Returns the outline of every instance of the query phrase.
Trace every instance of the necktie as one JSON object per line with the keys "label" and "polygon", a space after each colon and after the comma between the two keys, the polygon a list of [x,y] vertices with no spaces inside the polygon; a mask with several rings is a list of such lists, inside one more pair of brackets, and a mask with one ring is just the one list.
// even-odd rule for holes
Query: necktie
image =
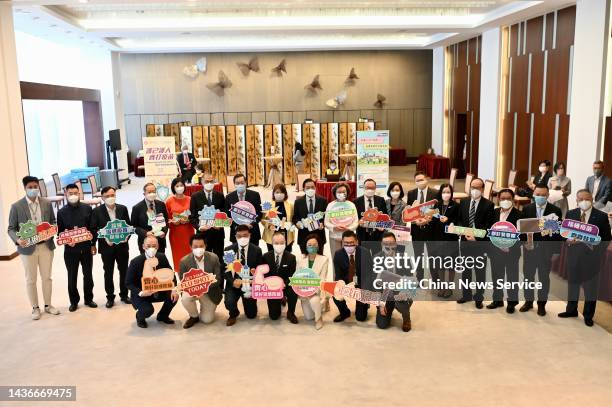
{"label": "necktie", "polygon": [[149,201],[148,203],[150,212],[151,211],[154,211],[154,203]]}
{"label": "necktie", "polygon": [[209,204],[212,204],[212,196],[211,192],[208,192],[208,194],[207,199]]}
{"label": "necktie", "polygon": [[471,227],[475,227],[475,222],[476,202],[475,200],[472,200],[469,213],[469,223]]}
{"label": "necktie", "polygon": [[348,278],[348,283],[351,283],[354,279],[356,269],[355,264],[355,260],[354,255],[350,255],[349,257]]}
{"label": "necktie", "polygon": [[371,197],[368,199],[369,203],[369,209],[370,209],[374,208],[373,201],[372,203],[372,199]]}
{"label": "necktie", "polygon": [[244,195],[242,192],[239,196],[239,200],[242,201],[244,200]]}
{"label": "necktie", "polygon": [[542,208],[538,206],[537,209],[537,217],[539,220],[542,216]]}
{"label": "necktie", "polygon": [[586,213],[583,211],[581,211],[581,216],[580,220],[582,223],[586,223]]}
{"label": "necktie", "polygon": [[184,160],[184,164],[187,165],[189,164],[189,158],[187,153],[183,153]]}
{"label": "necktie", "polygon": [[419,190],[419,204],[425,203],[424,202],[423,195],[423,191],[421,190]]}
{"label": "necktie", "polygon": [[241,247],[241,252],[240,256],[241,260],[241,264],[244,265],[246,264],[245,247]]}
{"label": "necktie", "polygon": [[277,270],[280,269],[280,257],[277,253],[276,258],[276,266]]}
{"label": "necktie", "polygon": [[310,214],[314,213],[314,207],[313,200],[311,197],[309,200],[309,204],[308,213]]}

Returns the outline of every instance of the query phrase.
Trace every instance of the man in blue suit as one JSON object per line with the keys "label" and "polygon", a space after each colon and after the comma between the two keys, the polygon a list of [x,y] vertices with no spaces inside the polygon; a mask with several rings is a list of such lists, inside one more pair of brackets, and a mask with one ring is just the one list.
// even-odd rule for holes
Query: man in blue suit
{"label": "man in blue suit", "polygon": [[604,164],[602,160],[598,160],[593,163],[593,175],[587,178],[585,188],[593,195],[593,206],[598,209],[603,208],[610,199],[612,192],[612,179],[608,178],[604,173]]}

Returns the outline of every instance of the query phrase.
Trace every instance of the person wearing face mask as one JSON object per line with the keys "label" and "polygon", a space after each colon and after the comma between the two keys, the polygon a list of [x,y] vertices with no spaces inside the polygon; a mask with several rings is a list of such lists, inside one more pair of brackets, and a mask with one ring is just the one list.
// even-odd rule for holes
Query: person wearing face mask
{"label": "person wearing face mask", "polygon": [[604,164],[602,160],[598,160],[593,163],[593,175],[588,177],[585,184],[585,188],[591,193],[594,198],[593,201],[593,206],[598,209],[602,209],[611,198],[612,200],[612,179],[608,178],[604,173]]}
{"label": "person wearing face mask", "polygon": [[[427,243],[427,247],[430,252],[429,256],[449,256],[453,258],[457,256],[459,250],[458,237],[457,235],[446,233],[445,229],[447,225],[455,224],[459,206],[453,198],[454,190],[450,184],[446,183],[440,186],[438,194],[435,199],[438,201],[435,208],[438,209],[440,216],[432,218],[431,223],[432,232],[430,239]],[[442,264],[432,264],[431,267],[432,278],[441,282],[454,282],[455,276],[455,272],[453,268],[445,269]],[[453,295],[453,290],[449,288],[442,288],[437,292],[437,296],[443,298],[449,298]]]}
{"label": "person wearing face mask", "polygon": [[[469,227],[479,229],[488,230],[494,222],[494,206],[492,202],[482,196],[484,188],[484,181],[480,178],[475,178],[471,181],[470,188],[470,197],[461,200],[458,210],[456,221],[457,226]],[[479,267],[480,263],[474,262],[474,267],[471,269],[466,268],[462,273],[461,278],[464,282],[462,296],[457,302],[461,304],[474,300],[477,309],[483,309],[484,288],[477,288],[474,294],[468,285],[472,279],[472,273],[475,274],[476,282],[484,283],[486,279],[486,257],[483,266]],[[460,246],[461,256],[476,258],[484,255],[485,243],[478,243],[488,241],[487,237],[481,238],[470,236],[461,236]]]}
{"label": "person wearing face mask", "polygon": [[[504,295],[503,289],[498,287],[497,281],[500,280],[507,282],[519,282],[519,261],[521,254],[520,244],[516,244],[508,249],[499,248],[491,244],[489,255],[491,266],[492,279],[494,284],[493,295],[493,301],[485,307],[488,309],[495,309],[504,305],[503,295]],[[522,213],[514,207],[514,192],[510,189],[505,188],[498,192],[500,207],[495,209],[494,222],[506,221],[512,224],[516,227],[518,220],[522,218]],[[512,288],[507,290],[507,302],[506,313],[514,313],[519,297],[518,289]]]}
{"label": "person wearing face mask", "polygon": [[401,183],[397,182],[391,182],[388,188],[387,193],[388,198],[386,201],[386,211],[390,216],[396,225],[404,225],[404,222],[402,218],[402,213],[406,205],[405,201],[403,200],[404,196],[404,191]]}
{"label": "person wearing face mask", "polygon": [[302,254],[307,254],[307,247],[306,242],[307,238],[310,234],[314,234],[318,236],[321,243],[318,247],[320,251],[319,254],[323,255],[323,249],[326,242],[325,227],[324,223],[321,219],[319,230],[310,231],[306,228],[297,226],[298,222],[308,217],[309,214],[314,214],[320,212],[325,212],[328,203],[326,199],[320,196],[316,195],[316,184],[313,179],[309,178],[303,181],[302,188],[304,191],[304,195],[297,198],[294,204],[294,210],[292,218],[292,223],[298,228],[297,241]]}
{"label": "person wearing face mask", "polygon": [[[241,289],[242,285],[242,279],[238,274],[232,271],[227,271],[224,266],[225,292],[224,304],[229,313],[229,317],[225,326],[231,326],[235,324],[240,313],[237,305],[239,299],[242,299],[243,308],[247,319],[254,319],[257,315],[257,300],[250,298],[245,298]],[[238,261],[244,266],[248,266],[252,274],[254,274],[256,267],[264,263],[261,249],[256,245],[251,242],[251,231],[253,230],[246,225],[238,225],[235,229],[235,234],[236,242],[225,248],[225,251],[230,251],[234,252]]]}
{"label": "person wearing face mask", "polygon": [[[306,153],[301,143],[295,141],[295,147],[293,156],[293,160],[295,169],[296,179],[298,178],[298,174],[303,173],[304,169],[304,165]],[[297,185],[296,183],[296,193],[297,191]]]}
{"label": "person wearing face mask", "polygon": [[25,196],[11,205],[9,215],[7,233],[15,244],[25,271],[27,293],[32,309],[31,319],[38,320],[42,316],[39,304],[37,282],[37,274],[40,274],[44,304],[44,312],[57,316],[60,312],[51,304],[52,290],[52,267],[55,247],[54,239],[49,239],[40,243],[26,247],[26,242],[17,235],[20,229],[20,225],[30,220],[37,224],[44,222],[56,225],[56,218],[51,202],[40,196],[39,179],[32,176],[25,176],[22,180]]}
{"label": "person wearing face mask", "polygon": [[[284,184],[276,184],[273,188],[272,198],[277,210],[278,218],[282,221],[291,222],[293,217],[294,207],[292,203],[288,199],[288,195],[287,190]],[[265,214],[262,218],[261,223],[263,227],[263,233],[262,238],[266,243],[268,251],[272,251],[272,236],[276,231],[276,227],[271,223]],[[286,235],[286,250],[290,253],[294,238],[294,231],[288,231],[284,228],[280,228],[279,231]]]}
{"label": "person wearing face mask", "polygon": [[[364,194],[353,201],[357,210],[359,220],[363,215],[363,213],[370,209],[375,209],[387,215],[387,210],[386,203],[383,197],[376,195],[377,183],[372,179],[366,179],[363,184],[364,188]],[[372,251],[376,252],[380,250],[380,246],[379,243],[382,237],[383,230],[361,227],[363,226],[357,226],[357,236],[360,242],[375,242],[369,244],[372,245]]]}
{"label": "person wearing face mask", "polygon": [[191,179],[191,183],[195,185],[199,185],[201,184],[205,174],[204,172],[204,168],[203,164],[197,164],[195,168],[195,173]]}
{"label": "person wearing face mask", "polygon": [[602,257],[606,254],[611,237],[610,225],[606,213],[595,208],[593,202],[593,195],[587,189],[582,189],[577,192],[576,198],[579,208],[568,211],[566,219],[587,223],[598,227],[601,241],[598,245],[591,246],[572,240],[567,240],[567,271],[568,289],[566,310],[557,316],[561,318],[578,317],[578,303],[581,285],[584,292],[583,316],[585,325],[592,327],[598,296],[598,284],[601,273],[607,271],[603,268]]}
{"label": "person wearing face mask", "polygon": [[[215,183],[212,174],[208,172],[202,175],[203,190],[196,192],[191,196],[190,205],[190,221],[192,225],[197,231],[205,236],[206,240],[206,249],[216,254],[219,259],[223,259],[223,253],[225,237],[225,231],[223,227],[214,227],[200,226],[199,213],[205,206],[211,206],[220,211],[225,211],[225,197],[222,192],[214,190]],[[223,281],[221,281],[221,286],[223,289]]]}
{"label": "person wearing face mask", "polygon": [[527,184],[532,191],[535,190],[536,186],[541,184],[548,185],[548,182],[551,177],[550,168],[552,163],[548,160],[543,160],[539,162],[538,169],[538,173],[534,176],[533,180],[527,182]]}
{"label": "person wearing face mask", "polygon": [[185,144],[182,148],[181,153],[177,155],[177,162],[178,162],[181,174],[181,178],[184,183],[190,182],[196,171],[195,170],[197,163],[195,156],[189,151],[189,147]]}
{"label": "person wearing face mask", "polygon": [[[261,238],[259,223],[262,217],[261,208],[261,198],[258,192],[248,189],[246,179],[243,174],[237,173],[239,174],[234,175],[233,180],[235,186],[235,190],[228,194],[225,201],[225,210],[229,217],[231,216],[230,211],[232,205],[240,201],[249,201],[254,207],[257,214],[256,220],[252,224],[247,225],[251,231],[250,235],[251,243],[258,245]],[[236,242],[236,232],[237,224],[233,222],[230,228],[230,241],[234,243]]]}
{"label": "person wearing face mask", "polygon": [[[550,285],[550,275],[552,256],[560,251],[559,243],[561,239],[558,234],[543,236],[539,233],[535,233],[527,236],[527,241],[523,246],[523,271],[525,279],[533,283],[537,272],[539,282],[542,283],[542,288],[538,290],[537,302],[538,308],[537,312],[540,317],[546,315],[546,311],[545,307],[548,297]],[[535,218],[539,219],[554,214],[562,221],[562,214],[560,208],[548,203],[549,190],[547,185],[543,184],[538,184],[533,193],[533,203],[524,206],[522,210],[523,214],[523,218]],[[535,297],[533,289],[524,289],[525,304],[518,310],[521,312],[526,312],[532,309]]]}
{"label": "person wearing face mask", "polygon": [[332,159],[329,163],[329,166],[326,171],[326,176],[332,175],[333,176],[339,176],[339,169],[336,161]]}
{"label": "person wearing face mask", "polygon": [[124,220],[130,226],[130,219],[127,207],[123,205],[116,203],[116,191],[114,187],[110,186],[106,186],[101,191],[102,200],[104,204],[94,208],[92,212],[90,229],[93,235],[93,241],[97,243],[98,251],[101,256],[103,264],[106,296],[107,298],[106,307],[109,308],[113,307],[115,298],[113,277],[114,277],[115,262],[119,271],[119,295],[122,302],[130,305],[129,293],[125,284],[125,279],[129,261],[129,240],[118,244],[114,244],[105,239],[98,239],[98,232],[105,227],[110,220]]}
{"label": "person wearing face mask", "polygon": [[[425,248],[429,251],[428,241],[432,241],[434,232],[431,223],[431,218],[426,219],[420,219],[413,222],[411,226],[412,246],[415,254],[420,255],[425,252]],[[435,199],[438,193],[436,189],[428,187],[428,176],[423,172],[417,171],[414,177],[416,188],[408,192],[407,197],[407,204],[410,206],[415,206]],[[422,262],[419,262],[416,273],[418,281],[424,279],[424,271]]]}
{"label": "person wearing face mask", "polygon": [[[213,323],[215,316],[215,311],[222,298],[222,288],[221,283],[223,280],[219,258],[213,253],[206,250],[205,235],[198,233],[191,236],[189,240],[191,252],[181,259],[178,271],[178,276],[179,280],[183,279],[185,273],[192,269],[199,269],[216,276],[216,281],[209,286],[208,292],[198,298],[191,296],[184,292],[181,295],[181,302],[190,317],[183,324],[184,329],[190,328],[199,321],[205,324]],[[197,302],[201,306],[198,313]]]}
{"label": "person wearing face mask", "polygon": [[168,198],[165,203],[166,209],[169,219],[169,239],[174,268],[175,270],[179,270],[179,264],[181,259],[190,253],[189,240],[194,233],[194,229],[188,217],[177,217],[177,215],[183,214],[187,211],[190,211],[191,201],[191,197],[185,194],[185,184],[180,178],[176,178],[171,183],[171,188],[173,195]]}
{"label": "person wearing face mask", "polygon": [[[143,253],[142,245],[146,236],[155,236],[159,242],[158,251],[164,253],[166,246],[166,234],[168,231],[168,216],[165,203],[157,199],[157,194],[155,184],[149,182],[144,185],[143,190],[144,199],[138,203],[132,208],[131,219],[131,225],[135,227],[135,232],[138,237],[138,244],[140,252]],[[162,233],[157,236],[152,232],[152,228],[149,224],[149,219],[159,214],[163,214],[166,226],[162,228]]]}
{"label": "person wearing face mask", "polygon": [[[373,269],[372,255],[367,248],[360,246],[355,231],[347,230],[342,233],[342,248],[336,251],[333,258],[334,270],[334,281],[342,280],[347,284],[354,283],[356,288],[370,289],[372,279],[370,274]],[[351,313],[347,305],[345,300],[337,300],[335,297],[333,300],[339,310],[339,314],[332,320],[336,323],[341,322],[350,317]],[[369,304],[356,301],[355,316],[356,320],[362,322],[366,320],[369,307]]]}
{"label": "person wearing face mask", "polygon": [[346,231],[351,231],[353,232],[357,229],[359,220],[357,210],[353,202],[347,200],[350,193],[350,188],[348,184],[340,182],[336,184],[332,189],[332,194],[337,198],[328,204],[326,210],[326,215],[336,202],[345,202],[348,204],[349,210],[353,209],[353,220],[349,226],[337,226],[332,223],[327,215],[325,217],[324,223],[329,232],[330,251],[332,254],[337,252],[341,248],[342,244],[341,242],[343,233]]}
{"label": "person wearing face mask", "polygon": [[[146,236],[143,241],[142,248],[143,253],[131,260],[128,269],[126,277],[126,285],[130,291],[133,306],[136,310],[135,319],[139,328],[147,328],[148,326],[146,319],[154,313],[153,302],[164,302],[156,317],[158,322],[170,325],[174,325],[174,320],[169,316],[179,297],[178,293],[174,290],[151,292],[142,290],[142,277],[146,259],[157,258],[157,264],[156,269],[172,268],[165,254],[159,252],[159,241],[153,236]],[[176,286],[176,275],[173,280]]]}
{"label": "person wearing face mask", "polygon": [[[278,231],[273,233],[272,240],[272,249],[263,255],[263,260],[269,267],[269,271],[265,276],[278,276],[282,278],[285,284],[284,295],[287,300],[287,319],[293,324],[297,324],[298,320],[295,314],[295,310],[297,302],[297,295],[293,289],[289,286],[289,277],[292,277],[296,270],[296,257],[286,250],[285,233]],[[282,300],[278,299],[268,299],[267,302],[270,319],[277,320],[281,314]]]}
{"label": "person wearing face mask", "polygon": [[567,196],[571,194],[571,180],[566,175],[566,168],[565,163],[561,162],[557,162],[554,167],[554,175],[549,180],[547,185],[550,191],[551,190],[561,191],[562,195],[562,198],[555,202],[552,203],[561,209],[564,218],[568,209],[568,201]]}
{"label": "person wearing face mask", "polygon": [[[306,245],[307,255],[298,260],[297,269],[310,268],[320,278],[322,282],[333,282],[333,274],[332,270],[329,266],[329,262],[328,258],[320,253],[321,242],[318,234],[311,233],[306,239]],[[299,297],[301,304],[305,320],[314,320],[315,324],[315,329],[319,330],[323,327],[322,312],[325,308],[329,298],[327,293],[323,292],[319,289],[316,293],[309,297]]]}
{"label": "person wearing face mask", "polygon": [[[78,307],[80,297],[77,285],[79,264],[82,266],[83,280],[84,302],[88,307],[96,308],[97,304],[93,300],[93,292],[94,284],[92,275],[93,257],[96,253],[96,240],[84,241],[85,242],[66,244],[64,250],[64,260],[68,275],[68,290],[70,302],[69,312],[74,312]],[[65,192],[68,205],[63,206],[57,213],[57,217],[58,233],[82,227],[90,228],[92,213],[92,209],[89,205],[81,204],[80,199],[79,187],[75,184],[68,184],[65,188]]]}

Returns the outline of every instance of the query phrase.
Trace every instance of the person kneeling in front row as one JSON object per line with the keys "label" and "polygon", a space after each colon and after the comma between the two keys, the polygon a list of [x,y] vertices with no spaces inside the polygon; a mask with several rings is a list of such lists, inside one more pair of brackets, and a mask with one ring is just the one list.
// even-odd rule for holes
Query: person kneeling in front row
{"label": "person kneeling in front row", "polygon": [[[192,253],[187,255],[181,259],[179,267],[179,279],[182,280],[185,273],[192,269],[199,269],[208,273],[215,275],[216,281],[209,286],[208,291],[199,298],[193,297],[184,291],[181,295],[181,303],[189,315],[183,326],[186,329],[190,328],[199,321],[205,324],[213,323],[215,316],[215,311],[222,298],[222,290],[220,285],[222,281],[222,277],[220,263],[217,255],[211,252],[207,252],[204,234],[198,233],[190,237],[190,242]],[[200,310],[198,314],[197,301],[200,305]]]}
{"label": "person kneeling in front row", "polygon": [[174,321],[169,316],[178,298],[177,292],[173,290],[155,292],[143,291],[141,281],[146,260],[154,258],[157,258],[158,262],[157,268],[171,268],[169,261],[163,253],[157,253],[158,247],[158,239],[154,236],[145,236],[142,247],[144,253],[131,260],[129,265],[126,277],[126,286],[130,291],[132,304],[137,311],[135,316],[138,327],[147,329],[148,325],[146,319],[154,313],[153,302],[163,302],[163,305],[157,315],[157,320],[166,324],[174,324]]}

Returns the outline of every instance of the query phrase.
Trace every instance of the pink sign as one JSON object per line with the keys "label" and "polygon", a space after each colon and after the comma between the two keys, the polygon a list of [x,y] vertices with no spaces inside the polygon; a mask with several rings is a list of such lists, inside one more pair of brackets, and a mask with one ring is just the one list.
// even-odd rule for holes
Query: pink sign
{"label": "pink sign", "polygon": [[211,284],[217,281],[214,274],[206,272],[200,269],[191,268],[188,272],[184,273],[183,277],[180,283],[180,289],[188,294],[189,296],[198,298],[201,297],[208,292]]}
{"label": "pink sign", "polygon": [[284,286],[284,281],[280,276],[265,277],[263,276],[269,272],[269,265],[259,265],[256,269],[253,280],[251,298],[256,299],[281,299],[285,296],[283,292]]}

